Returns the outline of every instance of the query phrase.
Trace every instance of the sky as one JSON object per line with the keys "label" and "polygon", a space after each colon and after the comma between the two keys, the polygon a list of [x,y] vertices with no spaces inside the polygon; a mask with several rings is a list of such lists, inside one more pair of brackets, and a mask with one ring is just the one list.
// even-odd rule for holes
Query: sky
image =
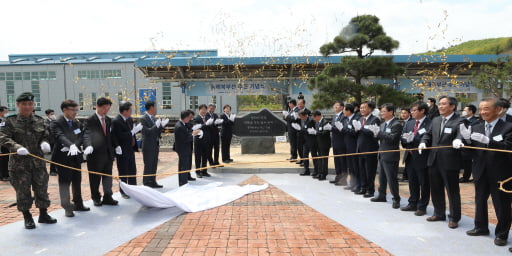
{"label": "sky", "polygon": [[81,1],[59,0],[19,0],[2,2],[0,49],[0,60],[7,60],[10,54],[131,51],[209,49],[218,49],[220,56],[295,56],[318,55],[320,46],[331,41],[354,16],[366,14],[376,15],[387,34],[400,42],[400,46],[393,54],[409,54],[435,50],[469,40],[512,36],[511,28],[512,2],[508,0],[467,0],[463,1],[447,0],[250,0],[185,1],[153,0],[140,1],[128,0],[97,0]]}

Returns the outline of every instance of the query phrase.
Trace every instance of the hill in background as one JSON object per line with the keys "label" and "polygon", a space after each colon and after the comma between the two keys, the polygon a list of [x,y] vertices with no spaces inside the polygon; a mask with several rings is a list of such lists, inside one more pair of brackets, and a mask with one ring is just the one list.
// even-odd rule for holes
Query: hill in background
{"label": "hill in background", "polygon": [[432,55],[440,54],[444,52],[448,55],[460,55],[497,54],[512,54],[512,37],[504,37],[502,38],[495,38],[478,40],[474,40],[466,42],[450,47],[446,49],[442,49],[432,52],[420,53],[423,55]]}

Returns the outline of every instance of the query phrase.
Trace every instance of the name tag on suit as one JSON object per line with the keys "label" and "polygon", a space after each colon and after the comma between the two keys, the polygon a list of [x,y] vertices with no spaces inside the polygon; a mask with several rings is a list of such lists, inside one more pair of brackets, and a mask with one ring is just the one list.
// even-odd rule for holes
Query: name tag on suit
{"label": "name tag on suit", "polygon": [[1,122],[0,125],[0,127],[4,127],[5,126],[5,122]]}
{"label": "name tag on suit", "polygon": [[418,129],[418,134],[422,135],[427,131],[425,130],[427,129],[423,128],[419,130]]}
{"label": "name tag on suit", "polygon": [[452,128],[448,127],[445,127],[444,129],[444,133],[447,134],[451,134],[452,132]]}
{"label": "name tag on suit", "polygon": [[391,128],[386,128],[385,131],[387,133],[391,133]]}
{"label": "name tag on suit", "polygon": [[73,131],[75,135],[78,134],[82,133],[81,132],[80,129],[76,129]]}
{"label": "name tag on suit", "polygon": [[492,138],[494,141],[500,142],[503,141],[503,138],[501,134],[497,135]]}
{"label": "name tag on suit", "polygon": [[364,127],[364,129],[368,129],[369,125],[364,125],[363,129]]}
{"label": "name tag on suit", "polygon": [[348,125],[348,128],[351,129],[352,129],[352,125]]}

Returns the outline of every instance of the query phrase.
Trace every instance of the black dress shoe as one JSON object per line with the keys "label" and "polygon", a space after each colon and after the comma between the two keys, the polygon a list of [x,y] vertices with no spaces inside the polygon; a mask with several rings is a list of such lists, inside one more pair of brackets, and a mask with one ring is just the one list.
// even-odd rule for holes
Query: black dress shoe
{"label": "black dress shoe", "polygon": [[459,181],[459,183],[466,183],[470,182],[470,180],[465,178],[460,178]]}
{"label": "black dress shoe", "polygon": [[398,200],[393,200],[392,207],[393,209],[397,209],[400,208],[400,201]]}
{"label": "black dress shoe", "polygon": [[300,176],[309,176],[310,174],[310,172],[308,171],[304,171],[306,172],[300,173]]}
{"label": "black dress shoe", "polygon": [[347,186],[347,184],[348,184],[346,180],[341,179],[333,185],[338,186]]}
{"label": "black dress shoe", "polygon": [[65,216],[68,217],[73,217],[75,216],[72,210],[70,209],[65,209]]}
{"label": "black dress shoe", "polygon": [[57,223],[57,219],[51,217],[50,215],[46,214],[40,214],[40,216],[38,218],[38,223],[52,224]]}
{"label": "black dress shoe", "polygon": [[319,175],[318,180],[321,181],[326,180],[326,175]]}
{"label": "black dress shoe", "polygon": [[113,199],[114,198],[109,197],[105,198],[105,196],[102,202],[103,205],[118,205],[118,201]]}
{"label": "black dress shoe", "polygon": [[303,167],[306,165],[304,163],[300,163],[300,166]]}
{"label": "black dress shoe", "polygon": [[287,159],[285,159],[289,161],[296,160],[296,158],[291,157]]}
{"label": "black dress shoe", "polygon": [[373,197],[375,198],[371,198],[370,201],[373,202],[387,202],[386,198],[382,197]]}
{"label": "black dress shoe", "polygon": [[196,173],[196,177],[199,178],[203,178],[203,175],[200,173]]}
{"label": "black dress shoe", "polygon": [[354,193],[361,191],[359,190],[361,189],[354,188],[353,187],[350,191]]}
{"label": "black dress shoe", "polygon": [[430,222],[439,221],[445,221],[446,219],[446,217],[441,217],[434,215],[432,216],[427,218],[426,220]]}
{"label": "black dress shoe", "polygon": [[74,209],[72,210],[77,211],[90,211],[90,208],[89,207],[85,207],[83,204],[79,205],[80,204],[75,204]]}
{"label": "black dress shoe", "polygon": [[476,228],[473,229],[466,232],[466,234],[470,236],[485,236],[490,234],[489,230],[483,230]]}
{"label": "black dress shoe", "polygon": [[336,175],[334,180],[328,181],[333,184],[334,184],[338,182],[341,178],[341,175]]}
{"label": "black dress shoe", "polygon": [[196,181],[196,178],[190,177],[189,176],[187,180],[190,181]]}
{"label": "black dress shoe", "polygon": [[28,218],[25,218],[24,221],[24,225],[26,229],[35,229],[36,227],[35,223],[32,217]]}
{"label": "black dress shoe", "polygon": [[124,199],[128,199],[131,197],[128,195],[123,193],[121,194]]}
{"label": "black dress shoe", "polygon": [[56,176],[59,174],[56,172],[50,172],[50,176]]}
{"label": "black dress shoe", "polygon": [[363,197],[365,198],[369,198],[374,197],[374,193],[370,193],[368,192],[364,194]]}
{"label": "black dress shoe", "polygon": [[356,192],[354,192],[354,194],[359,195],[363,195],[367,193],[367,191],[362,189]]}
{"label": "black dress shoe", "polygon": [[146,184],[144,185],[152,188],[163,188],[163,186],[159,184],[155,183],[151,183],[153,184]]}
{"label": "black dress shoe", "polygon": [[98,199],[96,200],[93,199],[94,206],[100,207],[101,205],[102,207],[102,203],[101,200]]}
{"label": "black dress shoe", "polygon": [[498,246],[505,246],[507,244],[507,240],[502,238],[496,237],[494,240],[494,244]]}
{"label": "black dress shoe", "polygon": [[303,162],[300,160],[295,162],[297,163],[295,164],[301,164]]}
{"label": "black dress shoe", "polygon": [[204,177],[211,177],[211,176],[208,172],[204,171],[203,174]]}
{"label": "black dress shoe", "polygon": [[424,216],[426,213],[426,211],[424,210],[416,210],[414,214],[417,216]]}
{"label": "black dress shoe", "polygon": [[409,204],[406,206],[401,208],[402,211],[416,211],[417,209],[417,207],[413,205]]}

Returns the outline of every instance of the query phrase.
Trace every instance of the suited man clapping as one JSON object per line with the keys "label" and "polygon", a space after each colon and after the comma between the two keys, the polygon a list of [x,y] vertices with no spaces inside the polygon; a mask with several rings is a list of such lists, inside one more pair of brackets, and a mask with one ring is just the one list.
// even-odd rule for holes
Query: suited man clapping
{"label": "suited man clapping", "polygon": [[175,151],[177,152],[179,159],[179,186],[182,186],[188,183],[188,181],[194,181],[195,179],[191,177],[190,173],[181,173],[181,172],[189,170],[192,168],[192,157],[193,137],[198,136],[202,138],[204,132],[200,129],[193,130],[188,124],[194,116],[194,112],[190,110],[186,110],[181,112],[181,119],[175,125],[174,133],[175,139]]}

